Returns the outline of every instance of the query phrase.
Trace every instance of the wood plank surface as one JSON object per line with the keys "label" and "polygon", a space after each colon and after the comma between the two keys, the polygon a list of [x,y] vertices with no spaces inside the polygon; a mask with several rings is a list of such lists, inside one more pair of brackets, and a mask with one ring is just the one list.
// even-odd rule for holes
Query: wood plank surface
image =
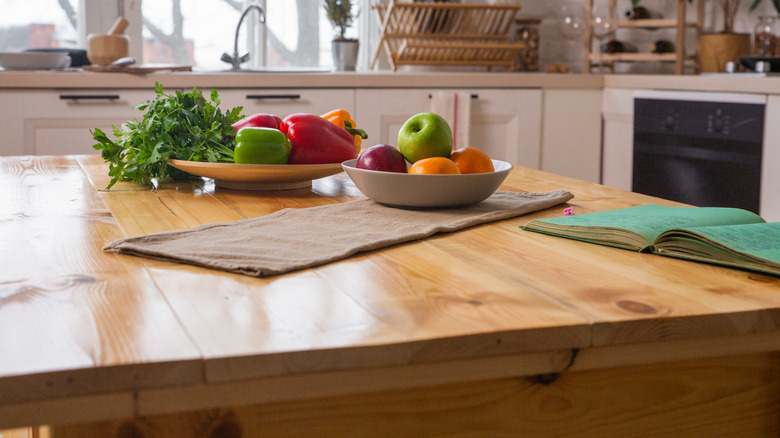
{"label": "wood plank surface", "polygon": [[[199,380],[199,353],[161,293],[137,260],[105,257],[101,249],[105,241],[123,236],[111,214],[73,160],[65,157],[0,159],[0,313],[0,403],[103,391],[186,383]],[[122,366],[138,366],[131,373],[123,372]]]}
{"label": "wood plank surface", "polygon": [[253,437],[477,437],[622,437],[626,436],[701,437],[776,437],[780,431],[780,356],[774,353],[672,362],[661,368],[652,364],[521,378],[500,379],[331,398],[198,411],[182,415],[144,416],[131,420],[61,427],[57,431],[55,438],[134,436],[142,437],[161,436],[196,437],[210,436]]}
{"label": "wood plank surface", "polygon": [[[334,263],[320,268],[264,279],[257,279],[182,266],[156,263],[149,271],[205,355],[207,381],[219,381],[317,371],[329,366],[344,369],[372,366],[395,366],[416,361],[485,355],[484,338],[459,339],[457,350],[448,337],[507,331],[510,326],[513,332],[503,334],[500,352],[587,347],[589,332],[587,321],[535,295],[526,293],[497,276],[482,274],[422,241]],[[196,211],[208,210],[212,217],[199,221],[179,220],[178,205],[183,205],[193,196],[179,184],[177,190],[158,190],[154,193],[124,192],[122,186],[106,200],[112,211],[122,211],[118,219],[129,236],[236,219],[271,213],[282,208],[321,205],[361,195],[344,174],[316,181],[311,192],[242,192],[203,186]],[[343,355],[329,349],[361,346],[365,351]],[[92,180],[99,181],[103,168],[84,165]],[[468,295],[481,290],[494,296],[495,303],[486,302],[491,298]],[[549,332],[520,331],[516,328],[546,328]],[[141,208],[145,212],[143,217],[126,213]],[[513,291],[513,296],[503,297],[503,291]],[[417,343],[399,347],[398,343]],[[143,200],[142,207],[132,204]],[[264,353],[288,353],[276,356]],[[235,317],[244,314],[252,319]]]}
{"label": "wood plank surface", "polygon": [[[716,374],[734,367],[729,355],[741,355],[745,368],[738,368],[740,390],[768,403],[754,418],[735,412],[734,423],[753,429],[771,417],[767,409],[778,405],[745,370],[762,370],[763,382],[774,389],[780,338],[780,278],[613,248],[523,231],[519,227],[533,218],[559,216],[565,206],[579,213],[651,203],[679,204],[517,166],[501,189],[534,192],[567,189],[576,196],[567,204],[524,216],[362,254],[319,267],[262,279],[101,251],[112,239],[261,216],[283,209],[332,204],[363,197],[344,173],[314,181],[312,189],[272,192],[245,192],[216,188],[211,180],[162,184],[155,189],[122,182],[107,192],[107,167],[98,156],[0,158],[0,365],[0,427],[16,427],[47,418],[64,423],[142,416],[141,429],[158,426],[158,417],[189,409],[195,417],[166,417],[164,423],[191,422],[203,430],[202,420],[233,414],[242,428],[285,426],[264,415],[300,402],[303,411],[283,414],[317,432],[330,404],[347,424],[369,425],[358,418],[364,409],[380,426],[410,413],[398,406],[426,409],[414,401],[442,398],[442,407],[457,425],[459,410],[485,416],[485,397],[502,399],[502,390],[513,394],[494,405],[503,418],[513,409],[542,409],[527,404],[541,390],[568,393],[584,385],[574,404],[597,405],[596,399],[611,400],[606,387],[587,389],[598,379],[621,385],[606,369],[623,369],[626,379],[649,375],[704,386],[691,371],[695,362]],[[622,420],[612,411],[614,403],[652,403],[650,393],[628,401],[612,400],[597,413],[617,420],[600,428],[596,416],[574,410],[569,422],[557,417],[542,417],[537,427],[589,427],[607,435],[648,425],[656,418],[678,423],[677,406],[698,422],[708,406],[718,412],[718,403],[707,392],[670,404],[669,413],[639,411],[639,417]],[[535,383],[517,386],[518,376],[564,373],[574,379],[571,387]],[[258,405],[265,407],[221,410],[212,418],[202,411],[230,405]],[[102,410],[89,408],[92,399],[117,397]],[[86,406],[77,418],[66,420],[66,405]],[[467,392],[469,401],[459,406],[449,392]],[[102,425],[116,432],[126,423],[111,421]],[[690,426],[682,424],[668,436],[683,436]],[[505,418],[508,428],[494,436],[513,430],[518,419]],[[639,395],[650,389],[641,381],[633,388]]]}

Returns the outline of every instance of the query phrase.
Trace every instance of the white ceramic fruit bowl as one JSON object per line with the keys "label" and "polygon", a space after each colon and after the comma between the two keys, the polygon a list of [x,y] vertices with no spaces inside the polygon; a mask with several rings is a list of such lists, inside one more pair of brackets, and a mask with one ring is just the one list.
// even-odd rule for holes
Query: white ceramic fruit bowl
{"label": "white ceramic fruit bowl", "polygon": [[490,197],[498,188],[513,168],[511,163],[492,159],[496,171],[489,173],[454,175],[432,175],[386,172],[356,168],[356,158],[342,163],[344,170],[361,192],[370,199],[386,205],[398,207],[429,208],[454,207],[478,203]]}

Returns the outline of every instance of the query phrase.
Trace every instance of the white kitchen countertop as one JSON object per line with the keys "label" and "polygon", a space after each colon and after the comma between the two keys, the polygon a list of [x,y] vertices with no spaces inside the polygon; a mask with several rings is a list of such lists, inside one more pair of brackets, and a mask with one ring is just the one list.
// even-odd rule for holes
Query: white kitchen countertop
{"label": "white kitchen countertop", "polygon": [[699,91],[730,92],[772,94],[780,94],[780,76],[774,76],[762,77],[749,74],[715,75],[638,75],[617,74],[604,76],[603,88],[654,89]]}
{"label": "white kitchen countertop", "polygon": [[603,79],[596,75],[545,74],[541,73],[416,72],[320,73],[268,73],[168,72],[142,74],[66,71],[0,71],[0,88],[148,88],[154,86],[155,81],[159,81],[167,88],[175,87],[252,88],[446,88],[455,87],[478,88],[514,88],[518,87],[541,88],[586,88],[597,89],[602,87]]}
{"label": "white kitchen countertop", "polygon": [[641,75],[619,74],[611,75],[579,74],[448,72],[424,72],[308,73],[271,73],[161,72],[146,74],[110,73],[74,71],[0,71],[0,89],[87,89],[150,88],[157,80],[167,87],[188,88],[192,87],[207,88],[514,88],[562,88],[589,89],[612,88],[718,91],[771,94],[780,94],[780,76],[760,77],[749,75]]}

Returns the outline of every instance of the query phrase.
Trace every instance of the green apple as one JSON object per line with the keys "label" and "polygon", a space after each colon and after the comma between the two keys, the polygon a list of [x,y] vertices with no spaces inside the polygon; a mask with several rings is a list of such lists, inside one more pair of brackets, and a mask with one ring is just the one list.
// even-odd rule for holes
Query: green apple
{"label": "green apple", "polygon": [[412,163],[425,158],[436,157],[449,157],[453,147],[453,138],[450,126],[443,117],[434,113],[428,112],[417,114],[408,119],[399,131],[397,143],[400,151],[407,160]]}

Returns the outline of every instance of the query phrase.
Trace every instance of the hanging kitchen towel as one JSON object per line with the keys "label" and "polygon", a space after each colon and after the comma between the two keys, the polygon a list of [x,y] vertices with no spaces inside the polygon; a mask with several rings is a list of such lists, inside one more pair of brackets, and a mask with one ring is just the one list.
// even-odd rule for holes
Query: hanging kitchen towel
{"label": "hanging kitchen towel", "polygon": [[443,91],[434,91],[431,95],[431,102],[430,111],[440,115],[445,118],[450,126],[453,134],[454,149],[470,146],[471,106],[472,97],[470,93],[463,92]]}
{"label": "hanging kitchen towel", "polygon": [[573,196],[569,191],[559,190],[545,193],[524,193],[499,191],[483,202],[463,208],[439,209],[403,209],[387,207],[368,199],[301,209],[287,208],[265,216],[226,223],[208,224],[190,229],[158,233],[114,241],[105,246],[104,250],[199,266],[259,277],[269,276],[320,265],[345,258],[360,252],[374,250],[400,243],[422,239],[437,233],[454,231],[484,223],[511,218],[550,207],[570,200]]}
{"label": "hanging kitchen towel", "polygon": [[453,133],[454,139],[454,148],[456,149],[470,146],[471,107],[472,99],[470,93],[461,92],[457,92],[454,97],[455,101],[454,104],[456,110],[455,117],[456,128]]}

